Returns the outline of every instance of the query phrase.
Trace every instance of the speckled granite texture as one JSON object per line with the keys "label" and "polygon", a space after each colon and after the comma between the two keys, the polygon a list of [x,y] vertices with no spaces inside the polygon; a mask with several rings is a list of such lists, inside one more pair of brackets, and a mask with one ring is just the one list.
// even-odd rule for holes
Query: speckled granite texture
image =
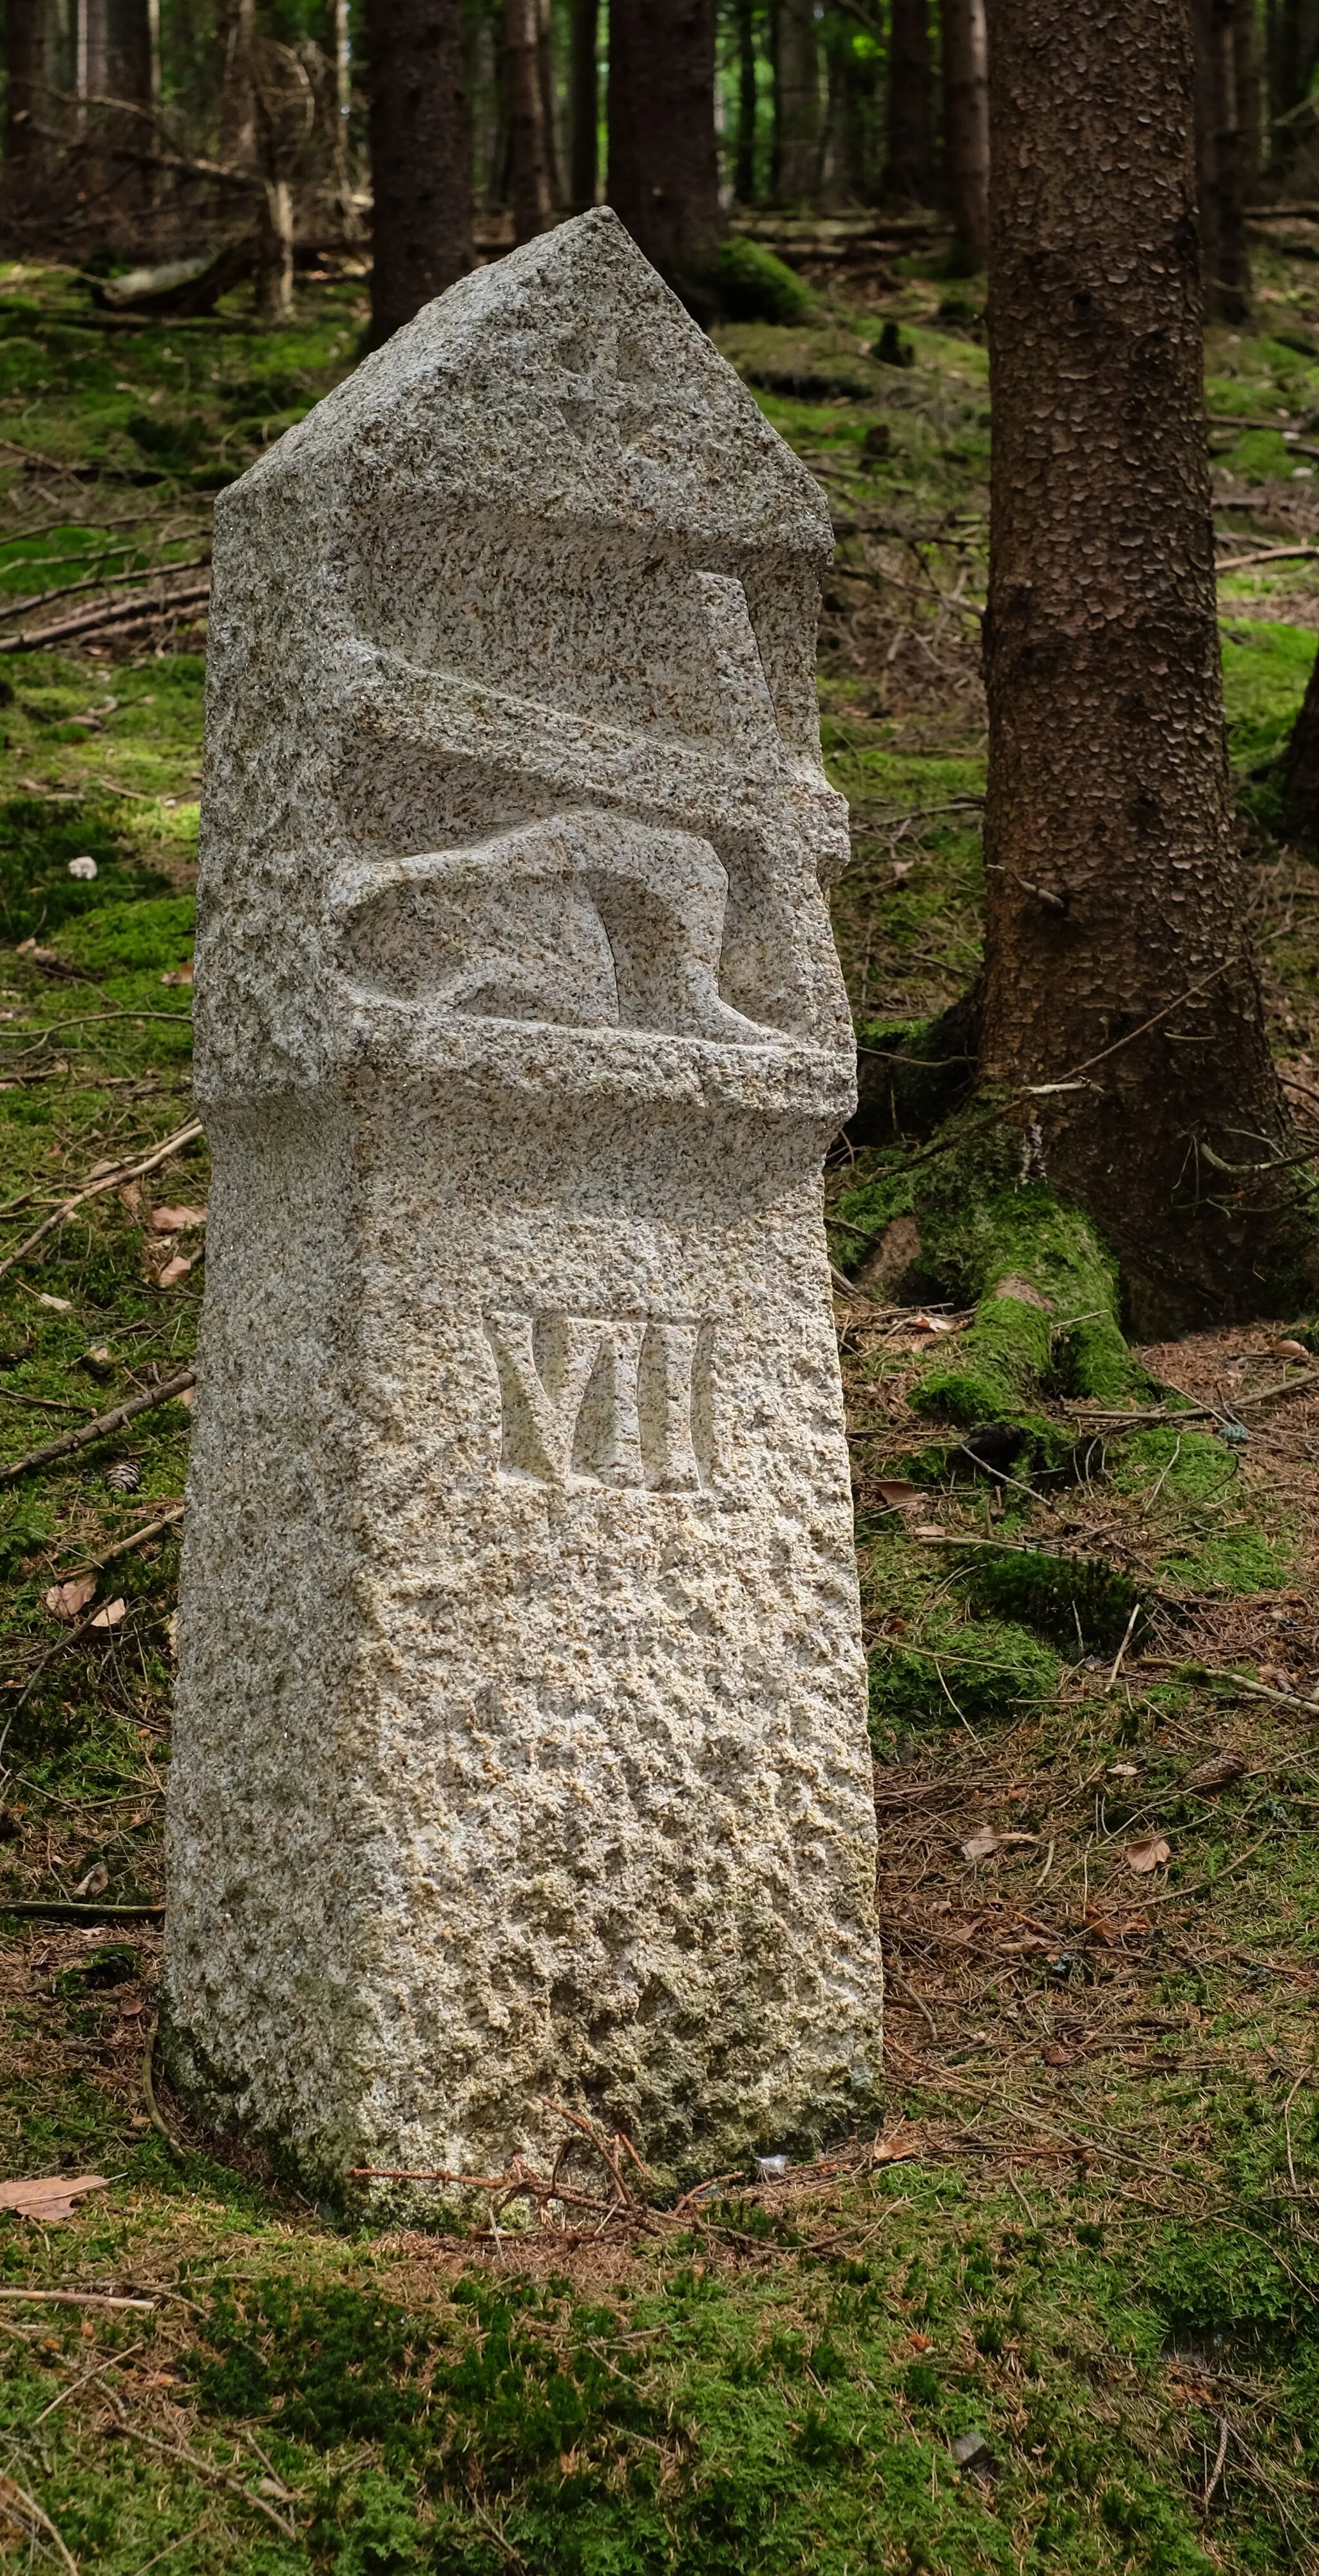
{"label": "speckled granite texture", "polygon": [[820,1210],[821,1155],[854,1097],[852,1036],[820,887],[846,852],[845,811],[821,774],[812,676],[818,577],[831,537],[818,489],[608,211],[595,211],[464,280],[361,367],[218,502],[197,974],[198,1084],[215,1160],[181,1620],[164,2029],[171,2072],[218,2116],[274,2141],[320,2191],[357,2164],[491,2171],[557,2132],[545,2095],[621,2124],[659,2167],[690,2180],[759,2147],[801,2150],[871,2111],[882,2035],[873,1820],[847,1462]]}

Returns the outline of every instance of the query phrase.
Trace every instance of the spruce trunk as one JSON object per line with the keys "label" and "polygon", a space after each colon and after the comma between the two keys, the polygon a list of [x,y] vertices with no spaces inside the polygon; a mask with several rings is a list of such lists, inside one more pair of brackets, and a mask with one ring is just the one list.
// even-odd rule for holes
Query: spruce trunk
{"label": "spruce trunk", "polygon": [[551,196],[539,54],[539,14],[536,0],[505,0],[505,78],[510,134],[510,185],[515,241],[521,245],[548,229],[551,218]]}
{"label": "spruce trunk", "polygon": [[947,188],[960,264],[978,271],[984,268],[988,253],[989,208],[988,203],[989,151],[987,44],[984,0],[943,0],[942,15],[945,155]]}
{"label": "spruce trunk", "polygon": [[598,171],[599,77],[599,0],[572,0],[570,102],[571,107],[570,190],[573,212],[584,212],[596,202]]}
{"label": "spruce trunk", "polygon": [[371,341],[377,347],[472,266],[472,144],[460,0],[367,0],[366,25],[370,86],[370,139],[374,201]]}
{"label": "spruce trunk", "polygon": [[723,221],[719,204],[714,114],[715,62],[715,0],[612,0],[610,12],[608,109],[609,143],[608,200],[646,255],[701,320],[717,310],[716,262]]}
{"label": "spruce trunk", "polygon": [[929,206],[935,198],[935,180],[932,141],[932,71],[928,0],[893,0],[890,29],[887,154],[882,193],[889,202]]}
{"label": "spruce trunk", "polygon": [[997,0],[991,51],[990,359],[994,423],[986,672],[990,710],[990,769],[986,824],[988,904],[982,1074],[1018,1101],[1023,1163],[1094,1217],[1123,1262],[1137,1328],[1146,1333],[1261,1309],[1303,1236],[1293,1172],[1277,1167],[1294,1147],[1268,1050],[1236,852],[1225,745],[1203,405],[1189,30],[1184,0],[1117,0],[1089,17],[1082,49],[1070,0]]}

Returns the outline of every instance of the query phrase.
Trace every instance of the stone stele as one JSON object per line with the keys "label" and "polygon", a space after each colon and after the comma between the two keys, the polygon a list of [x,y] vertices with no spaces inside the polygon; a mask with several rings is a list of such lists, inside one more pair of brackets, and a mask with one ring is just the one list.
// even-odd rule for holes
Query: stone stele
{"label": "stone stele", "polygon": [[624,2130],[663,2174],[689,2179],[767,2149],[806,2150],[872,2112],[882,2036],[874,1826],[848,1469],[822,1221],[821,1158],[853,1100],[854,1043],[821,887],[845,859],[845,808],[822,777],[813,678],[817,585],[832,539],[818,487],[607,210],[594,210],[459,283],[368,359],[217,503],[197,974],[198,1086],[215,1161],[181,1614],[164,2027],[170,2073],[218,2121],[262,2136],[321,2191],[360,2167],[488,2174],[562,2135],[555,2099]]}

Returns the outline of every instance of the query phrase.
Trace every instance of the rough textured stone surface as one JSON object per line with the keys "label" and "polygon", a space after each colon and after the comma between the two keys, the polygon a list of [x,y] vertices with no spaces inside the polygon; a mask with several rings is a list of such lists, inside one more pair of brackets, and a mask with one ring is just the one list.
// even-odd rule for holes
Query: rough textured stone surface
{"label": "rough textured stone surface", "polygon": [[812,683],[817,580],[831,537],[817,488],[607,211],[596,211],[461,282],[358,370],[218,503],[198,963],[199,1088],[214,1152],[205,1319],[181,1614],[178,1728],[170,1797],[167,2041],[173,2073],[226,2117],[279,2140],[321,2188],[354,2164],[486,2170],[546,2142],[550,2094],[621,2124],[660,2165],[682,2176],[838,2131],[869,2110],[881,2041],[873,1825],[847,1463],[820,1213],[821,1153],[853,1099],[851,1033],[820,886],[845,852],[844,810],[822,778]]}

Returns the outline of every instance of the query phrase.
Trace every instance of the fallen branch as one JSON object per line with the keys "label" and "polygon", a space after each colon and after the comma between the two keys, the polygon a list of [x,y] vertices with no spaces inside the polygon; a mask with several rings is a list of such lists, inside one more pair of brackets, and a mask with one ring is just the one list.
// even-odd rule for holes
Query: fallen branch
{"label": "fallen branch", "polygon": [[45,1900],[22,1900],[0,1897],[0,1917],[10,1915],[21,1918],[101,1922],[162,1920],[166,1909],[163,1902],[117,1905],[57,1899]]}
{"label": "fallen branch", "polygon": [[[89,575],[80,581],[55,587],[28,599],[15,602],[11,607],[0,607],[0,620],[6,621],[13,617],[26,615],[38,608],[88,590],[108,590],[144,580],[141,567],[133,571],[110,576]],[[209,566],[211,557],[200,556],[157,568],[162,573],[188,572]],[[127,549],[107,549],[110,555]]]}
{"label": "fallen branch", "polygon": [[110,1189],[145,1175],[182,1150],[203,1133],[200,1119],[193,1119],[141,1158],[126,1160],[90,1181],[46,1218],[28,1238],[0,1262],[0,1278],[25,1258],[46,1237],[82,1205]]}
{"label": "fallen branch", "polygon": [[42,2289],[20,2289],[0,2286],[0,2301],[52,2303],[79,2306],[96,2306],[154,2314],[156,2300],[100,2293]]}
{"label": "fallen branch", "polygon": [[1218,576],[1274,561],[1319,559],[1319,547],[1299,545],[1269,548],[1241,558],[1217,561],[1216,568]]}
{"label": "fallen branch", "polygon": [[181,590],[152,599],[146,594],[104,609],[91,609],[34,630],[28,630],[0,640],[0,655],[30,650],[76,635],[123,623],[162,617],[179,608],[197,605],[209,599],[210,579],[187,585]]}
{"label": "fallen branch", "polygon": [[[44,2533],[70,2576],[79,2576],[78,2567],[57,2528],[34,2498],[10,2474],[0,2474],[0,2508],[10,2520],[16,2522],[30,2540]],[[35,2532],[22,2520],[25,2513],[36,2527]],[[15,2501],[21,2510],[15,2512]]]}
{"label": "fallen branch", "polygon": [[1171,1423],[1180,1426],[1195,1420],[1223,1420],[1232,1418],[1247,1407],[1278,1400],[1319,1383],[1319,1369],[1307,1369],[1299,1375],[1279,1382],[1273,1386],[1233,1396],[1230,1414],[1222,1405],[1195,1405],[1187,1401],[1184,1405],[1119,1411],[1096,1406],[1065,1404],[1062,1409],[1078,1421],[1114,1428],[1145,1427],[1152,1424]]}
{"label": "fallen branch", "polygon": [[79,1574],[99,1571],[118,1557],[132,1552],[172,1527],[182,1518],[186,1508],[185,1500],[170,1506],[156,1519],[104,1549],[97,1555],[63,1571],[58,1577],[62,1583]]}
{"label": "fallen branch", "polygon": [[77,1431],[66,1434],[0,1469],[0,1484],[11,1482],[32,1469],[46,1465],[120,1429],[143,1413],[175,1398],[196,1384],[196,1371],[190,1366],[181,1369],[155,1389],[128,1400],[93,1420]]}

